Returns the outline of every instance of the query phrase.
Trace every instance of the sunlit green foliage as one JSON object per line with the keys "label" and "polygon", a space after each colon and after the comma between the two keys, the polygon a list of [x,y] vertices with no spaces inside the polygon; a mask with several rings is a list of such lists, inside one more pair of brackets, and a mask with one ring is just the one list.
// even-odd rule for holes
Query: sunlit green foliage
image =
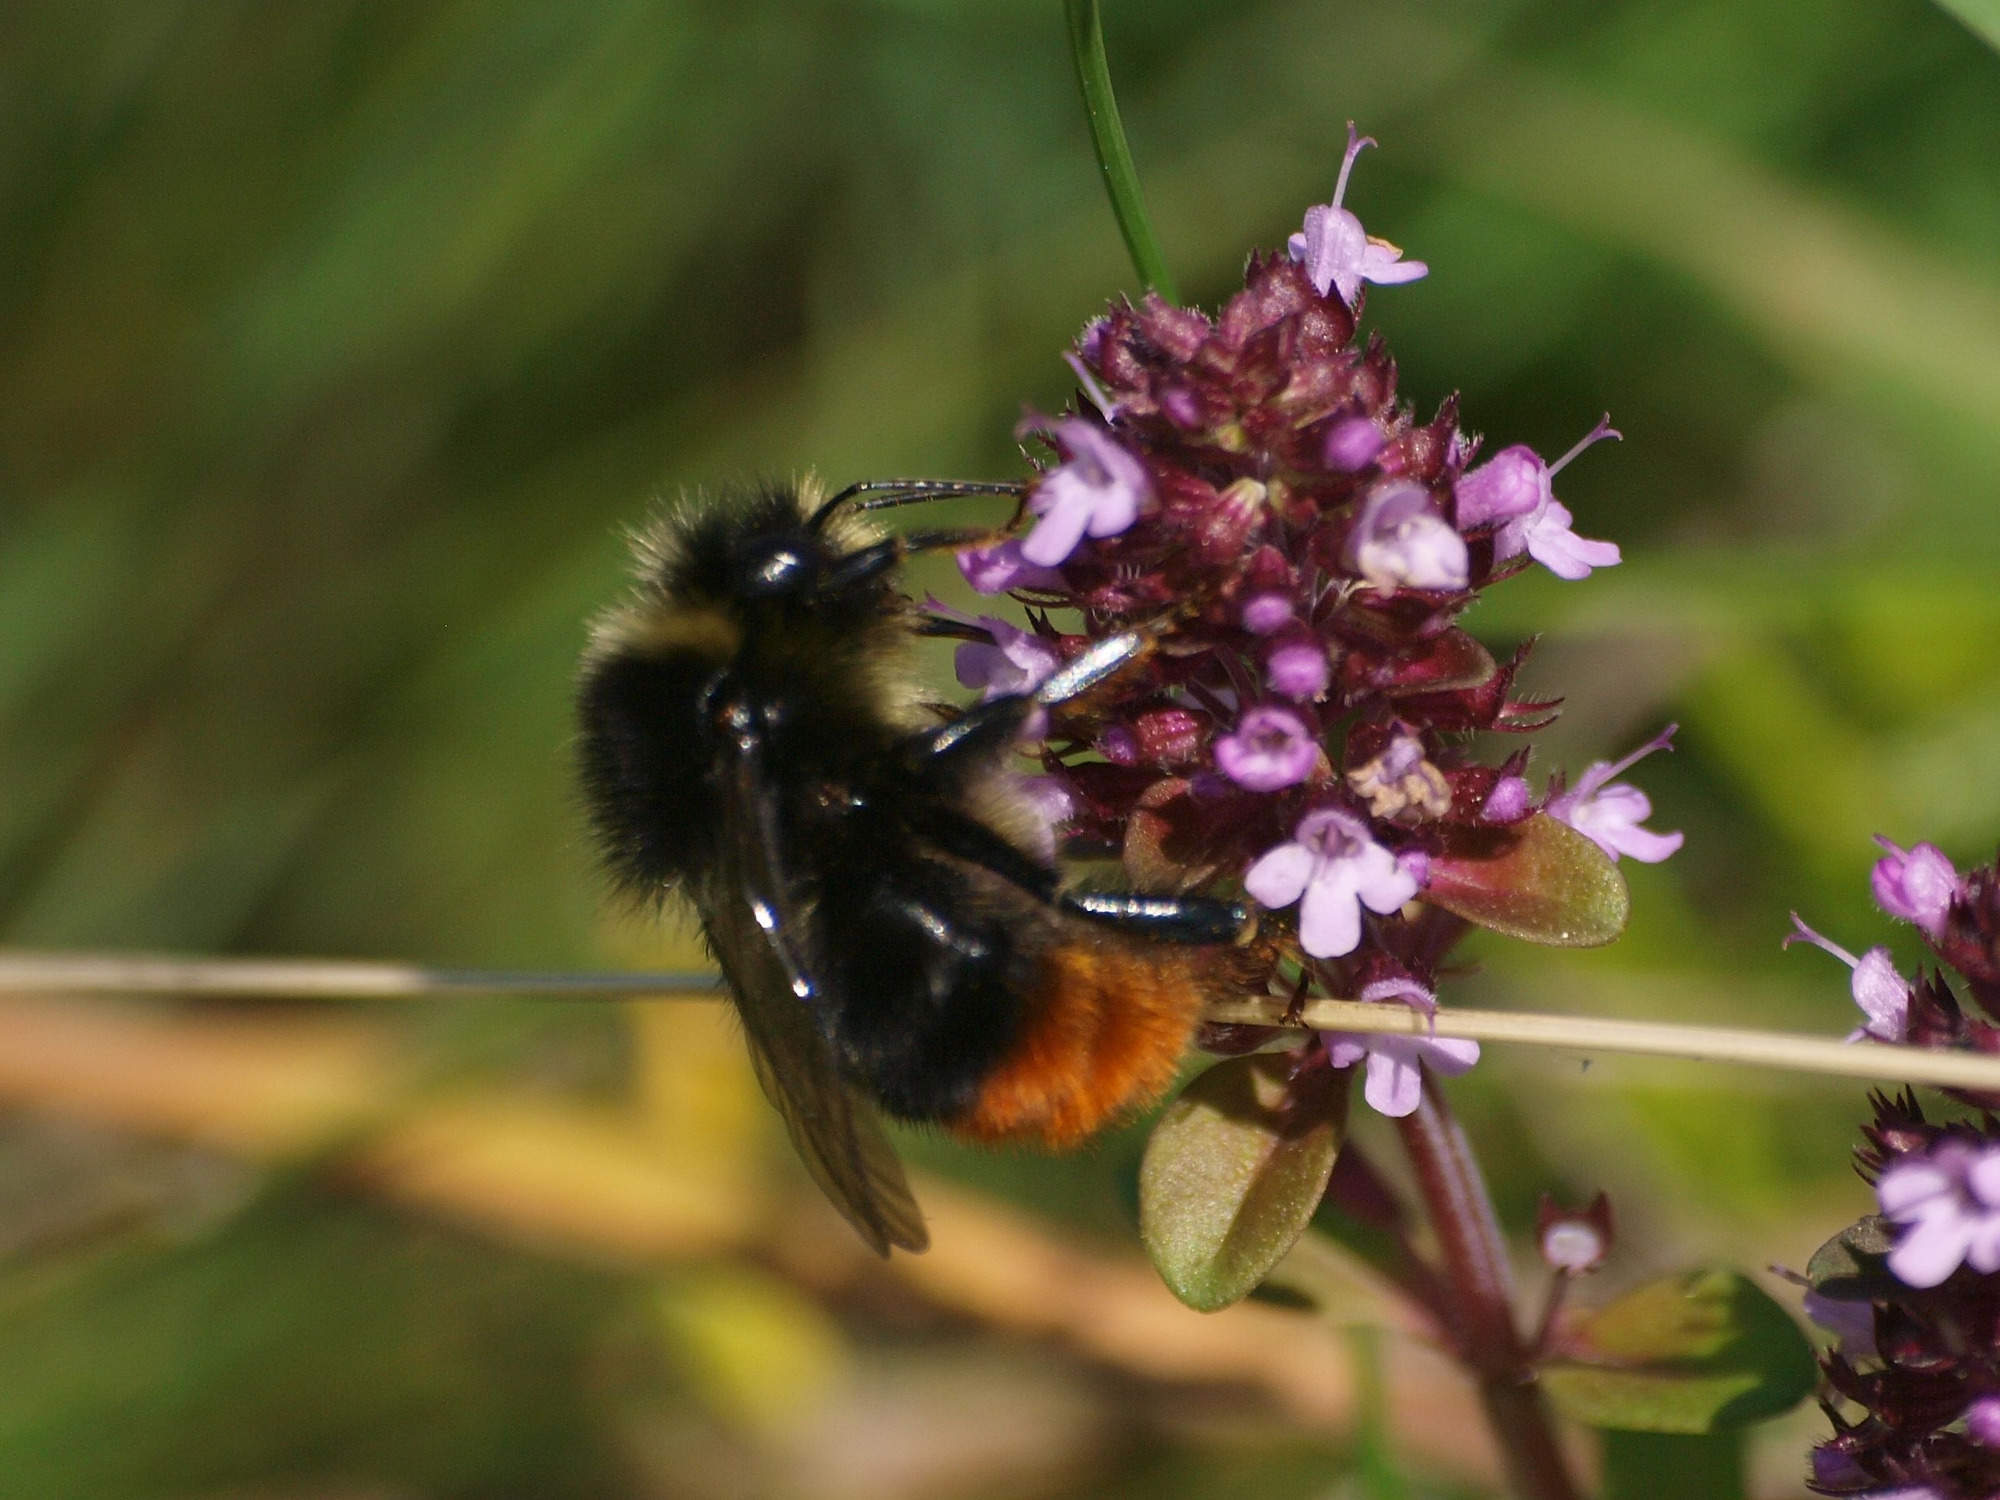
{"label": "sunlit green foliage", "polygon": [[[19,945],[375,955],[555,967],[659,957],[647,929],[602,918],[567,779],[568,686],[585,619],[621,587],[622,528],[678,486],[817,467],[828,476],[1018,473],[1014,422],[1069,395],[1058,350],[1131,275],[1087,151],[1057,5],[861,0],[843,6],[457,0],[407,6],[15,0],[0,21],[0,937]],[[1694,4],[1113,4],[1105,19],[1128,132],[1179,287],[1211,304],[1330,187],[1350,116],[1381,140],[1353,206],[1433,271],[1369,301],[1420,410],[1459,390],[1468,427],[1558,453],[1609,408],[1627,440],[1564,473],[1561,492],[1588,534],[1620,540],[1626,565],[1575,585],[1524,576],[1475,621],[1487,636],[1544,635],[1527,681],[1569,700],[1557,738],[1575,770],[1680,720],[1678,748],[1639,777],[1688,847],[1666,866],[1633,870],[1631,928],[1613,949],[1569,956],[1492,941],[1450,1000],[1845,1031],[1846,976],[1813,954],[1779,955],[1788,907],[1858,949],[1882,935],[1864,900],[1871,831],[1982,860],[2000,834],[2000,173],[2000,61],[1947,13],[1905,0],[1707,0]],[[288,1189],[163,1232],[159,1205],[42,1229],[41,1136],[17,1116],[0,1186],[0,1470],[34,1496],[744,1494],[673,1454],[763,1454],[685,1348],[687,1272],[581,1269],[355,1197]],[[1864,1206],[1845,1162],[1858,1089],[1652,1065],[1495,1056],[1458,1095],[1516,1225],[1543,1186],[1613,1192],[1634,1282],[1677,1259],[1796,1262]],[[1028,1469],[1049,1494],[1325,1494],[1339,1460],[1279,1438],[1261,1405],[1240,1450],[1213,1451],[1217,1424],[1127,1423],[1123,1378],[1052,1348],[1034,1379],[1000,1369],[995,1422],[1042,1422],[1060,1462]],[[545,1097],[619,1101],[672,1080],[672,1044],[636,1044],[622,1013],[504,1006],[407,1017],[432,1075]],[[1138,1256],[1119,1205],[1130,1142],[1072,1161],[987,1160],[920,1142],[924,1162],[1082,1224],[1108,1252]],[[869,1358],[962,1357],[974,1333],[856,1297],[839,1324]],[[719,1134],[769,1128],[732,1081],[702,1117]],[[809,1466],[727,1469],[778,1494]],[[1023,1493],[990,1467],[953,1490],[868,1493]]]}

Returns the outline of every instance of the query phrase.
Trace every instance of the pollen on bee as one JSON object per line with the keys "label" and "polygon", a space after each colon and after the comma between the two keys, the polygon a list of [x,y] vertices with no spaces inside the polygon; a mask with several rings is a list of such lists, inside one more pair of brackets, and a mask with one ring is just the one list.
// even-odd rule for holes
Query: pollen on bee
{"label": "pollen on bee", "polygon": [[1174,1080],[1212,986],[1192,950],[1153,950],[1089,943],[1069,943],[1049,950],[1028,1001],[1029,1013],[1017,1043],[985,1080],[972,1108],[948,1124],[954,1133],[973,1142],[1031,1144],[1059,1150],[1076,1145],[1101,1128],[1154,1102]]}

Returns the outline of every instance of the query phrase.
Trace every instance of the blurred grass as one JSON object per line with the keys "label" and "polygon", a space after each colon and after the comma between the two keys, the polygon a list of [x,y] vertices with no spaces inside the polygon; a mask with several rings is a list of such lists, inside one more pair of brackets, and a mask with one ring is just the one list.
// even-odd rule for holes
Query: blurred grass
{"label": "blurred grass", "polygon": [[[620,588],[622,527],[675,487],[759,474],[1012,473],[1019,406],[1064,400],[1063,341],[1131,278],[1089,160],[1055,4],[331,3],[23,3],[0,15],[0,933],[11,944],[394,955],[445,962],[553,965],[686,958],[689,938],[602,919],[567,784],[568,680],[586,616]],[[1472,428],[1558,452],[1608,407],[1628,438],[1563,475],[1583,532],[1620,539],[1627,566],[1578,586],[1522,578],[1478,618],[1498,641],[1544,632],[1532,680],[1570,699],[1545,765],[1608,756],[1679,718],[1680,748],[1641,776],[1686,853],[1635,878],[1634,930],[1610,953],[1557,958],[1486,944],[1487,974],[1457,998],[1841,1030],[1845,975],[1777,945],[1791,906],[1850,946],[1879,938],[1862,884],[1873,830],[1984,859],[2000,827],[2000,508],[1999,62],[1950,16],[1914,3],[1169,4],[1107,12],[1113,70],[1158,227],[1182,286],[1209,303],[1331,183],[1347,118],[1379,137],[1352,189],[1364,220],[1434,268],[1370,304],[1421,409],[1460,389]],[[0,1465],[36,1494],[697,1494],[701,1479],[648,1453],[728,1453],[756,1494],[801,1483],[701,1393],[744,1378],[671,1351],[734,1272],[640,1287],[629,1270],[581,1272],[309,1185],[287,1182],[162,1240],[159,1207],[0,1260]],[[1474,1129],[1518,1144],[1489,1168],[1518,1223],[1542,1185],[1610,1189],[1649,1255],[1797,1256],[1859,1202],[1845,1163],[1854,1091],[1621,1062],[1584,1073],[1499,1054],[1463,1091]],[[454,1006],[401,1020],[426,1069],[544,1099],[624,1100],[657,1142],[698,1140],[743,1174],[784,1170],[728,1039],[606,1009]],[[1071,1374],[1083,1422],[1063,1463],[877,1473],[873,1494],[1212,1493],[1291,1463],[1282,1432],[1217,1456],[1192,1397],[1107,1445],[1102,1424],[1132,1413],[1117,1381]],[[923,1158],[1121,1249],[1121,1139],[1075,1160],[987,1159],[920,1142]],[[863,1300],[834,1308],[839,1335],[863,1351],[958,1348],[975,1338]],[[0,1178],[0,1229],[45,1201],[42,1136],[20,1115]],[[1339,1467],[1315,1449],[1296,1494]],[[917,1444],[885,1404],[882,1443]]]}

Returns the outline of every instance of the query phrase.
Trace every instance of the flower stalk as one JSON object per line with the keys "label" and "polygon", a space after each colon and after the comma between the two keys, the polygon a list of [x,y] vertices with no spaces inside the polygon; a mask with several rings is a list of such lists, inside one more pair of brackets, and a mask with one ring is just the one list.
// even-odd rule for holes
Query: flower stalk
{"label": "flower stalk", "polygon": [[1475,1156],[1435,1079],[1427,1079],[1416,1109],[1396,1122],[1440,1246],[1447,1284],[1457,1301],[1462,1355],[1474,1373],[1491,1428],[1500,1445],[1513,1492],[1527,1500],[1575,1500],[1579,1494],[1557,1442],[1548,1407],[1536,1382],[1534,1364],[1515,1323],[1513,1286],[1505,1241]]}

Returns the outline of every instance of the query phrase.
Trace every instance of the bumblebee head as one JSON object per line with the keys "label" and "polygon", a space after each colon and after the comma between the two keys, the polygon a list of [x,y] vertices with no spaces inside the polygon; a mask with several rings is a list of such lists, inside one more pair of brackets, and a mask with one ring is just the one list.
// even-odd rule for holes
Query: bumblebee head
{"label": "bumblebee head", "polygon": [[858,517],[828,511],[815,483],[695,497],[659,519],[636,543],[638,587],[631,599],[598,618],[578,682],[579,756],[584,795],[605,861],[620,884],[643,894],[680,881],[712,861],[717,836],[715,778],[737,742],[753,737],[779,775],[792,762],[871,753],[907,728],[899,685],[905,624],[893,572],[901,553]]}

